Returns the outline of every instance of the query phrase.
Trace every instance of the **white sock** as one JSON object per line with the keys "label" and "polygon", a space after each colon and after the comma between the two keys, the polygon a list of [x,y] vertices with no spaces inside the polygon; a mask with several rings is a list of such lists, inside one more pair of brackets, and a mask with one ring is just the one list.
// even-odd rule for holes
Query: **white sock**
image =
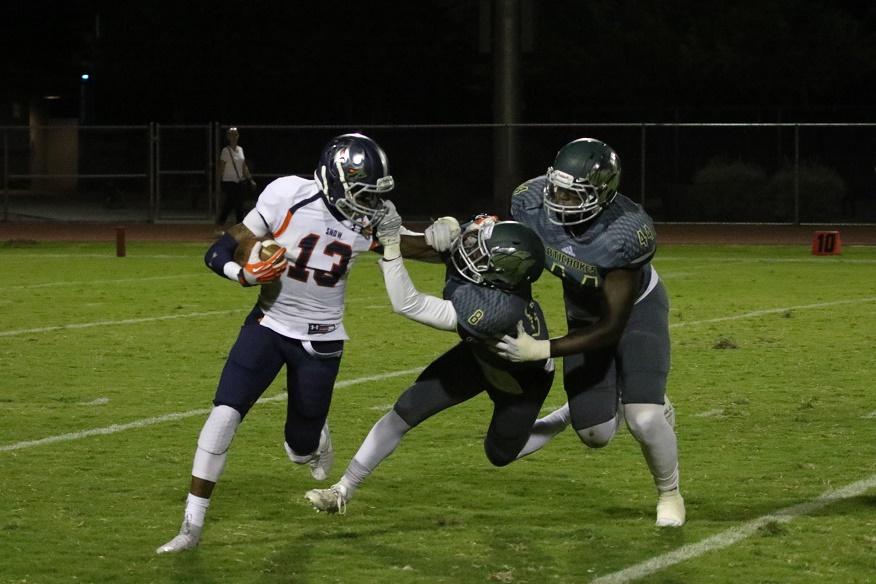
{"label": "white sock", "polygon": [[556,435],[567,427],[570,422],[570,413],[568,401],[563,406],[543,417],[536,420],[531,431],[529,438],[517,457],[519,459],[540,449],[544,446]]}
{"label": "white sock", "polygon": [[210,503],[210,499],[199,497],[189,493],[187,499],[185,515],[189,522],[191,524],[195,526],[203,526],[205,519],[206,512]]}
{"label": "white sock", "polygon": [[645,404],[626,404],[627,424],[631,432],[640,444],[642,450],[658,491],[665,492],[677,489],[679,485],[679,468],[677,444],[677,439],[674,431],[665,417],[663,405]]}
{"label": "white sock", "polygon": [[392,409],[386,414],[374,425],[349,464],[343,476],[339,482],[347,489],[347,500],[351,499],[354,492],[361,484],[377,467],[382,461],[392,453],[401,441],[406,433],[411,427]]}

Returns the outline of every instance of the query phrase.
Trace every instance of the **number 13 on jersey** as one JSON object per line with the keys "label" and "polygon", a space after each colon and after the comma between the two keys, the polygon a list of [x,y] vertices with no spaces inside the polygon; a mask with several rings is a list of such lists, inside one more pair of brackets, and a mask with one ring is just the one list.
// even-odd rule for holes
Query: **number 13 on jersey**
{"label": "number 13 on jersey", "polygon": [[294,264],[288,268],[288,277],[306,283],[312,271],[314,280],[317,285],[327,287],[334,287],[347,271],[353,251],[351,246],[338,240],[332,239],[322,247],[321,251],[324,255],[338,258],[328,271],[316,268],[308,268],[308,264],[321,239],[321,235],[311,233],[298,241],[298,255]]}

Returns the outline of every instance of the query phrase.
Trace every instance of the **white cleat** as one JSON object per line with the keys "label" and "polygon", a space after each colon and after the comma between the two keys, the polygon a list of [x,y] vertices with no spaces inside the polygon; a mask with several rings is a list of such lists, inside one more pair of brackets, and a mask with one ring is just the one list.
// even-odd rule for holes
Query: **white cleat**
{"label": "white cleat", "polygon": [[313,489],[306,492],[305,497],[318,512],[337,513],[342,515],[346,513],[347,491],[345,487],[338,483],[326,489]]}
{"label": "white cleat", "polygon": [[170,541],[156,549],[156,554],[173,553],[193,549],[198,546],[199,541],[202,529],[202,526],[196,526],[189,523],[188,518],[186,518],[183,523],[179,533]]}
{"label": "white cleat", "polygon": [[321,431],[319,444],[317,449],[312,458],[308,463],[312,477],[316,480],[322,481],[326,479],[332,467],[334,459],[334,453],[332,445],[328,422],[326,421]]}
{"label": "white cleat", "polygon": [[661,527],[681,527],[685,522],[686,516],[684,500],[678,489],[671,491],[660,493],[658,498],[656,526]]}

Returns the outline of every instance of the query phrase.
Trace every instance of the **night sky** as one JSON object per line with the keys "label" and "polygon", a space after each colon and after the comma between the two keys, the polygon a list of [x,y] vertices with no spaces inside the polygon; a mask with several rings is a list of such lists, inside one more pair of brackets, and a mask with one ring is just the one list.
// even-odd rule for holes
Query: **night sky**
{"label": "night sky", "polygon": [[[489,1],[435,0],[412,2],[204,2],[179,0],[175,2],[17,2],[6,6],[2,31],[4,80],[0,89],[0,123],[27,123],[13,118],[13,104],[39,103],[47,95],[60,96],[48,106],[53,117],[78,117],[82,72],[90,73],[88,123],[197,123],[234,120],[238,124],[361,124],[493,122],[493,55],[490,49]],[[520,0],[524,12],[520,64],[521,122],[676,121],[876,121],[876,3],[817,0],[763,0],[758,2],[589,0],[585,2]]]}

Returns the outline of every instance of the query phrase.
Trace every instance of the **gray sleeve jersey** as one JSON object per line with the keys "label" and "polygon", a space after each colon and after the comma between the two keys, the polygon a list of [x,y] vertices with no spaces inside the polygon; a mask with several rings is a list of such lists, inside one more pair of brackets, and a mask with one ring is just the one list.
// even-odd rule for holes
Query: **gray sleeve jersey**
{"label": "gray sleeve jersey", "polygon": [[[498,357],[483,347],[476,341],[494,339],[506,334],[513,336],[517,336],[517,323],[522,322],[526,333],[536,339],[543,340],[549,338],[546,321],[540,306],[527,292],[517,294],[490,287],[468,283],[456,287],[451,300],[457,313],[457,330],[463,340],[475,341],[472,348],[479,359],[506,370],[519,369],[522,364],[515,364]],[[538,362],[541,368],[545,362]]]}
{"label": "gray sleeve jersey", "polygon": [[[511,212],[513,219],[525,224],[538,233],[546,248],[546,269],[563,280],[567,301],[584,301],[601,287],[606,273],[615,269],[634,269],[647,268],[656,251],[656,237],[652,220],[642,207],[621,194],[594,219],[577,231],[549,222],[542,200],[547,177],[541,176],[525,182],[516,189],[512,197]],[[639,292],[643,292],[647,285],[649,270],[644,269]]]}

